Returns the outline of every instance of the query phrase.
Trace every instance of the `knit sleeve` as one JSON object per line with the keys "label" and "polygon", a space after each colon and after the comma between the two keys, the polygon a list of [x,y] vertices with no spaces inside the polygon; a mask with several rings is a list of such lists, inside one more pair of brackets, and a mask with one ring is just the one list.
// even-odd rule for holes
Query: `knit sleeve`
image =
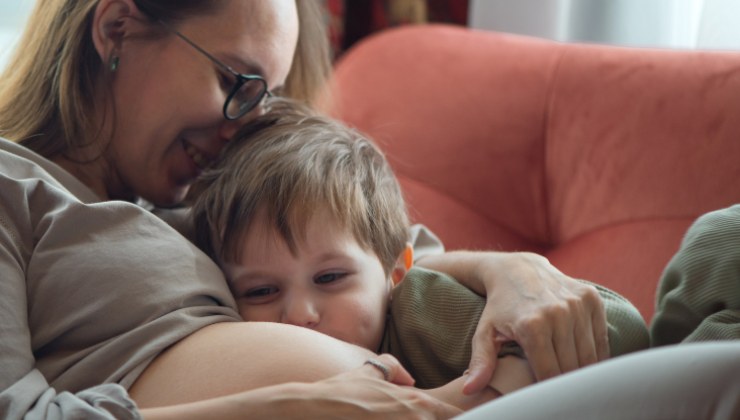
{"label": "knit sleeve", "polygon": [[416,387],[429,388],[441,386],[460,376],[468,366],[472,349],[472,337],[485,304],[485,299],[459,284],[452,278],[442,273],[416,267],[411,269],[402,282],[394,288],[385,338],[380,350],[395,355],[416,380]]}
{"label": "knit sleeve", "polygon": [[731,207],[706,214],[698,219],[688,230],[679,250],[669,263],[665,270],[658,286],[656,312],[651,325],[651,344],[655,346],[685,342],[740,339],[740,204]]}
{"label": "knit sleeve", "polygon": [[625,298],[615,292],[600,285],[581,280],[581,282],[595,286],[601,298],[605,308],[607,321],[609,345],[611,358],[636,351],[645,349],[649,347],[649,336],[647,324],[637,308]]}
{"label": "knit sleeve", "polygon": [[[385,339],[380,351],[392,353],[413,374],[420,388],[430,388],[440,386],[460,376],[468,366],[472,351],[472,338],[485,305],[485,298],[474,293],[443,273],[415,267],[393,291]],[[639,312],[627,299],[604,287],[583,281],[595,287],[603,300],[606,312],[611,355],[616,356],[647,348],[649,344],[648,328]],[[521,354],[521,350],[515,342],[505,344],[500,354]]]}

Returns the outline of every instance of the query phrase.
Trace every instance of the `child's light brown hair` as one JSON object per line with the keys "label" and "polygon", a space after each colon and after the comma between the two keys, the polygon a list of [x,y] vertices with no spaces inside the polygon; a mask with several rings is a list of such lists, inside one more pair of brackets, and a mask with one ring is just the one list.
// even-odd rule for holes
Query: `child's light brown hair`
{"label": "child's light brown hair", "polygon": [[248,231],[256,214],[261,210],[280,233],[293,253],[298,240],[304,240],[307,223],[316,212],[323,210],[342,228],[349,230],[361,246],[377,255],[387,274],[391,272],[407,243],[409,223],[404,201],[397,181],[382,152],[369,140],[358,132],[293,102],[280,99],[270,101],[270,111],[245,126],[223,151],[221,160],[204,174],[191,190],[195,199],[192,210],[196,241],[199,247],[218,262],[235,262],[241,254],[241,240]]}

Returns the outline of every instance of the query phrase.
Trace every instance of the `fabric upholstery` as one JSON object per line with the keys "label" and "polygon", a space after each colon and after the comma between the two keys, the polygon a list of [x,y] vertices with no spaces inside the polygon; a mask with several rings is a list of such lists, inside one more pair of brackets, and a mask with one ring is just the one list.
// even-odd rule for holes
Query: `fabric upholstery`
{"label": "fabric upholstery", "polygon": [[740,201],[740,53],[645,49],[579,44],[564,44],[541,39],[441,25],[406,26],[381,32],[356,45],[337,63],[328,108],[332,114],[373,137],[385,151],[401,181],[414,220],[425,224],[441,237],[448,249],[526,250],[542,253],[565,273],[609,287],[631,300],[647,320],[652,317],[656,284],[667,261],[676,250],[687,227],[699,215]]}

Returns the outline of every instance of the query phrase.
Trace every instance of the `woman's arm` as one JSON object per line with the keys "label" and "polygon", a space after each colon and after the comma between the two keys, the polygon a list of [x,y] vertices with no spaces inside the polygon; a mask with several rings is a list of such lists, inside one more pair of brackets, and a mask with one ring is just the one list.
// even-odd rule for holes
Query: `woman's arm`
{"label": "woman's arm", "polygon": [[19,191],[6,178],[7,172],[3,166],[0,177],[0,367],[0,417],[10,420],[19,419],[71,418],[106,419],[114,417],[120,419],[135,419],[138,415],[134,404],[121,386],[109,383],[75,393],[57,391],[39,369],[32,349],[34,340],[29,324],[30,315],[27,303],[29,290],[26,272],[28,252],[33,246],[31,242],[37,239],[31,234],[25,235],[21,234],[27,227],[20,223],[16,225],[9,223],[32,218],[28,213],[23,213],[22,206],[10,206],[5,204],[24,202],[26,197],[12,193]]}
{"label": "woman's arm", "polygon": [[513,253],[456,251],[438,255],[429,255],[417,261],[419,265],[449,274],[474,291],[487,297],[487,302],[474,338],[469,379],[465,389],[471,393],[484,388],[490,381],[501,342],[494,338],[502,336],[519,343],[524,350],[537,379],[542,380],[607,358],[609,354],[607,327],[604,306],[595,288],[564,275],[541,256],[529,253]]}
{"label": "woman's arm", "polygon": [[284,324],[235,322],[216,324],[202,329],[174,346],[155,360],[130,389],[130,394],[141,408],[144,417],[155,419],[178,418],[233,418],[247,414],[254,417],[311,418],[332,415],[363,418],[430,415],[434,418],[447,418],[460,413],[457,409],[432,398],[418,390],[393,384],[410,385],[413,381],[396,360],[387,355],[379,356],[391,369],[390,383],[382,380],[379,371],[363,363],[369,358],[378,357],[374,353],[307,329]]}

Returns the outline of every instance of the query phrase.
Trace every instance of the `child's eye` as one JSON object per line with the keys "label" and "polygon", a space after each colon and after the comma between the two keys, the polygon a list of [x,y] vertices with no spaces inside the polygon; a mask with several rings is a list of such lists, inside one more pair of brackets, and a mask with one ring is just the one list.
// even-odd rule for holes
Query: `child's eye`
{"label": "child's eye", "polygon": [[336,272],[338,273],[328,273],[317,276],[313,281],[317,284],[328,284],[339,280],[346,276],[346,273]]}
{"label": "child's eye", "polygon": [[243,297],[248,299],[261,301],[264,300],[268,300],[279,292],[278,288],[274,286],[263,286],[259,287],[256,287],[248,290],[244,293]]}

